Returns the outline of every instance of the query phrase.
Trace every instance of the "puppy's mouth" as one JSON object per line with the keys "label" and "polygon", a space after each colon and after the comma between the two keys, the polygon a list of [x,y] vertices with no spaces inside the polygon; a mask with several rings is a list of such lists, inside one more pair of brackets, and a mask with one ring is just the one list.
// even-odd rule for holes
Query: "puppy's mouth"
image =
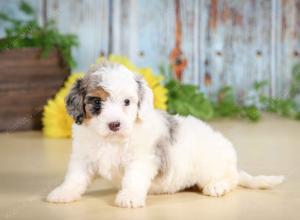
{"label": "puppy's mouth", "polygon": [[106,141],[111,142],[123,142],[127,140],[128,139],[128,135],[125,133],[120,131],[114,132],[109,131],[104,137],[106,140]]}
{"label": "puppy's mouth", "polygon": [[117,131],[115,132],[109,131],[107,135],[108,138],[113,137],[125,137],[125,133],[124,135],[123,132]]}
{"label": "puppy's mouth", "polygon": [[121,130],[115,131],[110,131],[110,129],[107,133],[106,138],[111,138],[115,137],[122,138],[126,138],[130,135],[129,134],[126,130],[122,129]]}

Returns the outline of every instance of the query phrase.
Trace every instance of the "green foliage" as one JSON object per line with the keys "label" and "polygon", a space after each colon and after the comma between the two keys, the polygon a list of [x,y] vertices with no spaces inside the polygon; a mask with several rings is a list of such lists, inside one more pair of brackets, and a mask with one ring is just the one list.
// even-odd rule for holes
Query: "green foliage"
{"label": "green foliage", "polygon": [[227,86],[222,88],[221,88],[218,93],[217,101],[215,104],[215,115],[220,117],[232,117],[237,116],[240,112],[240,108],[237,104],[235,99],[235,95],[232,87]]}
{"label": "green foliage", "polygon": [[300,110],[296,115],[295,119],[298,120],[300,120]]}
{"label": "green foliage", "polygon": [[296,107],[296,103],[291,99],[287,99],[273,98],[263,96],[261,97],[261,101],[264,105],[266,110],[269,112],[275,113],[285,117],[295,117],[297,113]]}
{"label": "green foliage", "polygon": [[294,96],[300,93],[300,64],[296,64],[293,68],[292,73],[292,78],[290,92],[290,96],[292,97],[296,97]]}
{"label": "green foliage", "polygon": [[241,110],[242,110],[241,112],[241,116],[255,122],[256,121],[260,120],[261,116],[261,113],[257,106],[253,105],[249,106],[243,106]]}
{"label": "green foliage", "polygon": [[234,91],[232,87],[227,86],[220,89],[217,96],[218,96],[217,100],[214,104],[215,117],[237,117],[246,118],[252,121],[258,121],[260,118],[260,112],[257,107],[258,106],[252,105],[249,106],[240,104],[236,101],[236,96]]}
{"label": "green foliage", "polygon": [[268,81],[266,80],[262,80],[264,81],[255,81],[253,85],[254,90],[258,92],[264,88],[264,87],[268,85]]}
{"label": "green foliage", "polygon": [[257,93],[258,98],[263,110],[280,115],[284,117],[289,117],[297,119],[300,115],[300,109],[298,108],[296,103],[293,97],[300,93],[300,66],[296,65],[293,69],[292,73],[292,77],[290,91],[290,97],[283,99],[285,98],[274,98],[263,95],[261,91],[264,87],[268,84],[267,81],[257,82],[254,83],[254,88]]}
{"label": "green foliage", "polygon": [[25,2],[21,1],[20,4],[19,8],[21,8],[19,9],[25,13],[25,14],[30,15],[34,15],[35,13],[35,12],[32,7]]}
{"label": "green foliage", "polygon": [[71,34],[61,34],[56,27],[55,23],[51,20],[46,22],[45,26],[40,26],[35,18],[35,11],[31,6],[26,3],[22,1],[19,6],[19,9],[31,19],[25,21],[21,20],[15,19],[4,13],[0,13],[0,21],[7,22],[10,26],[5,29],[6,37],[0,40],[0,51],[9,49],[34,47],[42,49],[42,55],[43,57],[47,56],[52,49],[57,48],[59,49],[66,62],[70,67],[74,67],[76,64],[72,56],[71,51],[72,47],[78,46],[78,40],[76,36]]}
{"label": "green foliage", "polygon": [[169,91],[168,96],[168,112],[172,114],[189,115],[189,114],[204,120],[208,120],[219,117],[240,117],[247,118],[253,121],[257,121],[260,117],[260,113],[256,106],[243,106],[237,104],[233,89],[230,87],[225,87],[221,89],[218,93],[218,97],[217,101],[209,100],[203,93],[199,92],[196,86],[188,84],[181,84],[175,80],[169,80],[166,85],[166,87]]}
{"label": "green foliage", "polygon": [[[166,86],[169,91],[168,104],[168,111],[172,114],[190,115],[206,120],[222,117],[237,117],[246,118],[252,121],[258,121],[261,117],[261,110],[277,114],[283,116],[300,120],[300,103],[297,104],[294,98],[298,95],[300,98],[300,64],[297,64],[292,71],[292,77],[290,91],[290,97],[286,98],[273,98],[264,95],[262,91],[269,83],[266,81],[254,82],[252,91],[256,92],[254,96],[247,98],[253,102],[247,105],[242,103],[237,102],[235,93],[232,87],[226,86],[220,89],[215,97],[207,97],[202,93],[197,90],[196,86],[187,84],[180,84],[179,82],[172,79],[167,82]],[[167,75],[166,70],[163,75]]]}
{"label": "green foliage", "polygon": [[190,114],[201,119],[208,120],[212,118],[214,113],[212,104],[202,93],[197,90],[196,86],[185,84],[181,84],[175,80],[171,80],[167,82],[166,87],[169,91],[168,104],[168,111],[172,114],[179,113],[177,114],[186,115]]}

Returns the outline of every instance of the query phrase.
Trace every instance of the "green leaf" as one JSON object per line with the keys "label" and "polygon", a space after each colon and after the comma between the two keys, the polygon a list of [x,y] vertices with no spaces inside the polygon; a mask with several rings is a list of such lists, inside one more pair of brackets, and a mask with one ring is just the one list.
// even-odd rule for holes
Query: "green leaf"
{"label": "green leaf", "polygon": [[252,121],[258,121],[261,117],[261,116],[260,112],[256,106],[252,105],[252,106],[243,107],[243,111],[244,117],[245,117]]}
{"label": "green leaf", "polygon": [[297,112],[295,119],[296,117],[296,120],[300,120],[300,112]]}
{"label": "green leaf", "polygon": [[0,12],[0,20],[6,21],[10,21],[11,19],[6,13]]}
{"label": "green leaf", "polygon": [[266,80],[262,80],[264,81],[255,81],[253,85],[253,88],[257,91],[259,91],[260,90],[268,84],[268,81]]}
{"label": "green leaf", "polygon": [[[78,40],[77,36],[70,34],[63,34],[59,32],[54,21],[50,20],[43,26],[39,25],[36,19],[26,20],[24,21],[15,19],[10,17],[6,14],[0,12],[0,20],[11,23],[9,27],[5,29],[6,37],[0,41],[0,50],[29,47],[34,47],[42,49],[42,57],[46,57],[50,52],[53,48],[57,48],[60,52],[66,64],[71,67],[74,67],[76,64],[71,52],[72,48],[78,46]],[[22,1],[19,6],[21,11],[28,15],[34,15],[35,13],[34,9],[29,5],[26,2]]]}
{"label": "green leaf", "polygon": [[298,64],[294,66],[292,70],[292,76],[290,90],[290,95],[291,97],[295,97],[296,95],[300,93],[300,64]]}
{"label": "green leaf", "polygon": [[25,1],[21,1],[19,7],[21,11],[28,15],[34,15],[35,13],[34,9],[27,3]]}
{"label": "green leaf", "polygon": [[218,99],[216,104],[215,105],[215,109],[216,115],[224,117],[232,117],[237,116],[240,112],[241,111],[239,106],[237,104],[235,98],[235,94],[232,87],[226,86],[222,88],[221,88],[218,93]]}
{"label": "green leaf", "polygon": [[201,119],[208,120],[213,117],[213,108],[210,102],[205,98],[204,94],[199,92],[195,86],[190,84],[181,84],[177,81],[173,80],[169,80],[166,84],[167,89],[169,90],[168,95],[168,112],[172,114],[178,114],[186,116],[187,115],[192,115]]}

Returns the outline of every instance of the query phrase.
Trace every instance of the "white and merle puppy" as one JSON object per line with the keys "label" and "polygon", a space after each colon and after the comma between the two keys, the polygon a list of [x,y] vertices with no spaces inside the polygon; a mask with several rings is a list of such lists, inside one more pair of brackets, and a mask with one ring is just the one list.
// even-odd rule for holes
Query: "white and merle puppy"
{"label": "white and merle puppy", "polygon": [[185,117],[168,115],[167,113],[153,109],[153,93],[141,76],[130,71],[122,65],[104,62],[102,64],[92,67],[83,79],[78,79],[66,99],[68,113],[73,117],[76,123],[73,127],[73,148],[68,170],[64,182],[50,193],[46,199],[50,202],[69,202],[80,199],[81,195],[85,192],[93,177],[98,174],[109,180],[119,188],[115,202],[119,207],[144,207],[147,194],[174,193],[195,185],[206,195],[213,196],[221,196],[233,189],[238,185],[250,188],[269,188],[282,182],[283,176],[261,176],[253,177],[243,171],[238,171],[236,153],[231,143],[219,133],[203,122],[191,116]]}

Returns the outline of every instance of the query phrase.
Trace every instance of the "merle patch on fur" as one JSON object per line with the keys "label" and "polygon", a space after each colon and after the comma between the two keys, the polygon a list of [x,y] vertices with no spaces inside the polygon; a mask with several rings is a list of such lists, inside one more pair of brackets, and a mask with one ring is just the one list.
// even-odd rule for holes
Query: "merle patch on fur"
{"label": "merle patch on fur", "polygon": [[178,127],[178,121],[174,118],[176,117],[166,114],[165,113],[166,122],[167,120],[166,124],[168,128],[169,134],[169,140],[172,145],[175,142],[177,129]]}
{"label": "merle patch on fur", "polygon": [[158,141],[156,146],[155,153],[158,157],[160,161],[160,166],[159,173],[161,174],[165,173],[168,169],[169,160],[168,155],[168,151],[167,153],[169,146],[170,148],[170,142],[169,142],[167,137],[161,137]]}
{"label": "merle patch on fur", "polygon": [[144,92],[143,83],[141,77],[137,76],[136,79],[136,80],[138,87],[138,106],[140,109],[140,106],[143,100],[145,91]]}
{"label": "merle patch on fur", "polygon": [[86,94],[86,89],[83,84],[83,80],[82,79],[78,79],[71,89],[67,97],[66,98],[66,108],[69,115],[73,117],[74,121],[78,124],[82,124],[83,121],[85,116],[84,103],[84,101],[83,101]]}
{"label": "merle patch on fur", "polygon": [[176,139],[176,135],[178,127],[178,122],[174,116],[169,115],[166,113],[162,113],[165,120],[165,124],[167,128],[167,133],[163,135],[162,136],[158,141],[156,147],[156,154],[160,159],[161,166],[160,171],[162,173],[166,171],[168,167],[169,160],[167,157],[168,154],[167,151],[170,146],[175,143]]}

